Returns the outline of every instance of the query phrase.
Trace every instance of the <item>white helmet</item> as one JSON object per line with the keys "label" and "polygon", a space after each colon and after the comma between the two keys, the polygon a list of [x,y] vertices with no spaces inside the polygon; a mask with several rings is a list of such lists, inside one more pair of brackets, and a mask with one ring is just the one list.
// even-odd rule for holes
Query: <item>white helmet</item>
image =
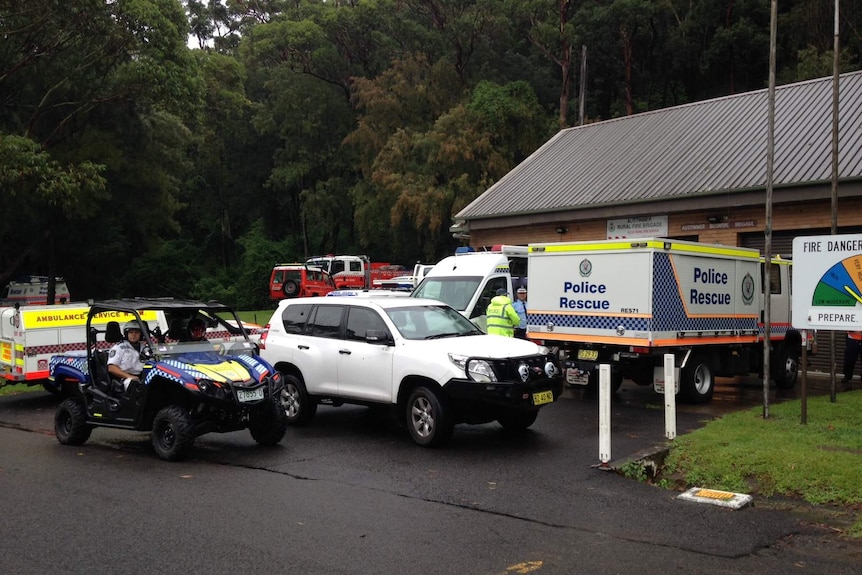
{"label": "white helmet", "polygon": [[123,335],[127,338],[129,330],[137,330],[143,332],[140,322],[136,320],[132,320],[125,323],[123,327]]}

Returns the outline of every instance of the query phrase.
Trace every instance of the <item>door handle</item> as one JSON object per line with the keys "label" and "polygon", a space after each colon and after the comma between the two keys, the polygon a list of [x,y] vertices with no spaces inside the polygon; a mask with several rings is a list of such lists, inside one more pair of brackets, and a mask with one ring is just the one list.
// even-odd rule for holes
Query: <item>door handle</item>
{"label": "door handle", "polygon": [[350,350],[346,349],[341,349],[340,351],[339,349],[339,354],[348,355],[350,355],[352,352]]}
{"label": "door handle", "polygon": [[300,344],[299,346],[298,344],[298,349],[302,350],[306,350],[309,349],[309,346]]}

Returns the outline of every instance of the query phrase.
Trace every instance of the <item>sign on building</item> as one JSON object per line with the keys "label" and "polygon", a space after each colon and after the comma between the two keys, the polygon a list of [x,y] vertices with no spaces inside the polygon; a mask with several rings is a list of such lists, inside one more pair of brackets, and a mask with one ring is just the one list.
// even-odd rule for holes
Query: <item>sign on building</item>
{"label": "sign on building", "polygon": [[862,330],[862,234],[799,237],[793,238],[792,325],[797,329]]}
{"label": "sign on building", "polygon": [[607,220],[607,239],[623,239],[657,237],[666,237],[668,234],[668,215],[662,216],[649,216],[615,219]]}

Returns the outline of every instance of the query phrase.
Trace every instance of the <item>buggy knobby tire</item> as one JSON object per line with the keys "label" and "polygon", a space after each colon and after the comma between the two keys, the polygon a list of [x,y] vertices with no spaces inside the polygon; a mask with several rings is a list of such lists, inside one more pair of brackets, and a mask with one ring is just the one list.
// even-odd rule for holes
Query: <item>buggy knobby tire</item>
{"label": "buggy knobby tire", "polygon": [[272,446],[280,442],[286,433],[287,423],[287,417],[284,409],[276,396],[267,397],[252,413],[249,425],[249,430],[252,437],[258,444],[265,446]]}
{"label": "buggy knobby tire", "polygon": [[89,439],[93,428],[87,424],[87,416],[86,409],[82,400],[78,398],[68,398],[60,403],[55,413],[54,424],[55,434],[59,442],[64,445],[81,445]]}
{"label": "buggy knobby tire", "polygon": [[152,444],[157,455],[162,459],[168,461],[178,461],[186,458],[193,446],[195,438],[193,421],[188,411],[177,405],[170,405],[161,409],[156,415],[153,421],[152,432]]}

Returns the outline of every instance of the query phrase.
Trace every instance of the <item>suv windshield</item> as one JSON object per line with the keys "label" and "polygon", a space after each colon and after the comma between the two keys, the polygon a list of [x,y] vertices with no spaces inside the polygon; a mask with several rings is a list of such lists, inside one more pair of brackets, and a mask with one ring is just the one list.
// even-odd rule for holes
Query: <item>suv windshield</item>
{"label": "suv windshield", "polygon": [[443,337],[453,337],[471,335],[482,335],[481,331],[472,323],[455,310],[448,306],[423,305],[385,309],[387,314],[403,337],[413,340],[431,339]]}

